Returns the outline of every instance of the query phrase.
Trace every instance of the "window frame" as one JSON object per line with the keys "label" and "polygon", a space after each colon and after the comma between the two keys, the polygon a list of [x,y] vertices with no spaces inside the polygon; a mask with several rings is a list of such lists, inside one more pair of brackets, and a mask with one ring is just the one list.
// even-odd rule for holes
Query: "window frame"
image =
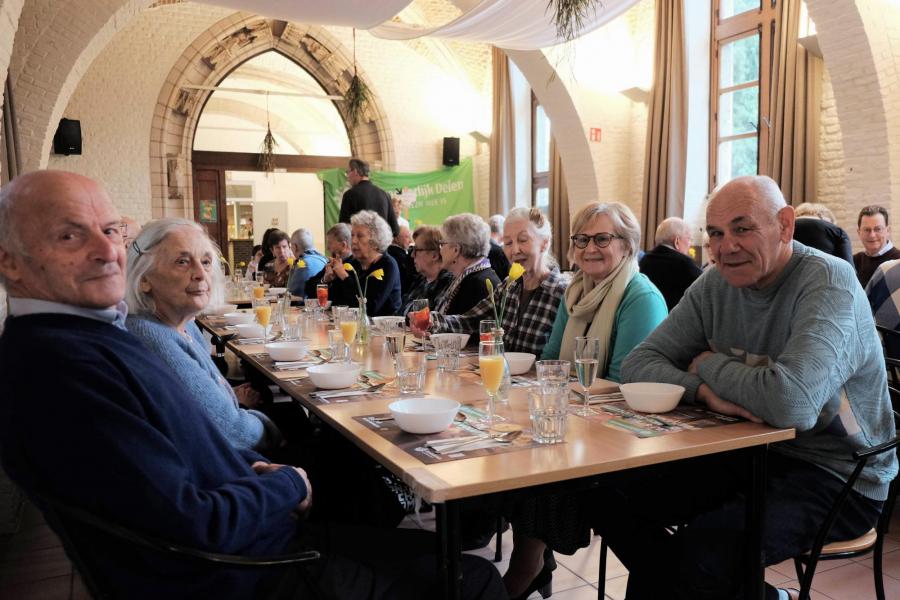
{"label": "window frame", "polygon": [[[550,164],[547,171],[537,171],[537,147],[536,143],[537,137],[537,119],[538,109],[541,105],[532,91],[531,97],[532,101],[531,106],[531,170],[532,188],[530,206],[537,207],[537,196],[540,189],[546,188],[548,192],[548,200],[550,191]],[[548,140],[548,153],[551,137],[552,139],[552,131],[549,131]],[[550,207],[548,202],[547,210],[549,213]],[[549,124],[549,117],[546,117],[546,111],[545,116]]]}
{"label": "window frame", "polygon": [[[719,18],[721,0],[713,0],[710,44],[710,84],[709,113],[710,117],[709,138],[709,191],[713,190],[722,183],[718,177],[718,165],[719,145],[724,142],[757,137],[757,174],[767,174],[767,158],[771,132],[771,124],[769,110],[771,93],[772,53],[780,11],[777,0],[760,0],[760,8],[743,12],[723,20]],[[759,91],[759,102],[757,131],[719,137],[719,99],[722,94],[753,86],[747,82],[725,88],[719,88],[720,62],[720,50],[722,46],[754,34],[760,35],[760,49],[758,81]]]}

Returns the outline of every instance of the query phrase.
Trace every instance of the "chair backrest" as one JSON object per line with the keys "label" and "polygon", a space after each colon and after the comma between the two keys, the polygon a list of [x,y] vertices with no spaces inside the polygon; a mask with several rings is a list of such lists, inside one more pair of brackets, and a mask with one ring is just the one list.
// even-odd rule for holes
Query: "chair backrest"
{"label": "chair backrest", "polygon": [[876,325],[876,330],[881,338],[884,351],[885,357],[896,359],[900,359],[900,332],[894,330],[880,325]]}
{"label": "chair backrest", "polygon": [[78,570],[91,595],[97,599],[109,597],[104,588],[101,570],[91,559],[90,549],[82,547],[73,533],[73,525],[90,528],[110,538],[116,539],[135,549],[145,549],[180,558],[231,567],[243,568],[282,567],[316,560],[321,556],[315,550],[275,556],[245,556],[214,553],[174,543],[125,527],[52,497],[31,492],[30,496],[42,511],[49,525],[59,536],[68,555]]}

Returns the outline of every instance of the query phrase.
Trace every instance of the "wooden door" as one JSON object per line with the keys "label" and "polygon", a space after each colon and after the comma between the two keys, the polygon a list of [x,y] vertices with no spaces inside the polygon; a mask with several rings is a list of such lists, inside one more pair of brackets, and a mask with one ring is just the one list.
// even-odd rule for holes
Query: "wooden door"
{"label": "wooden door", "polygon": [[205,168],[195,168],[193,173],[194,189],[194,219],[204,227],[210,237],[223,251],[227,253],[227,220],[225,194],[224,170]]}

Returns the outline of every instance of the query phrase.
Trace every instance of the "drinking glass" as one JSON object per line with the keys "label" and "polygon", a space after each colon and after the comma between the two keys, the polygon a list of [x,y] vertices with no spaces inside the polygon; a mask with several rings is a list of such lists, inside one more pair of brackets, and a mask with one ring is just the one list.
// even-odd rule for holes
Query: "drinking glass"
{"label": "drinking glass", "polygon": [[562,442],[565,436],[567,421],[568,388],[546,388],[539,386],[535,386],[529,389],[529,412],[532,423],[533,438],[537,443],[550,444]]}
{"label": "drinking glass", "polygon": [[488,395],[488,414],[486,424],[489,429],[494,428],[495,404],[503,378],[505,367],[504,349],[502,341],[494,339],[489,341],[480,341],[479,346],[479,369],[482,382]]}
{"label": "drinking glass", "polygon": [[562,360],[543,360],[536,363],[536,368],[537,378],[539,385],[542,389],[561,389],[568,390],[569,384],[569,375],[571,371],[571,365],[570,361]]}
{"label": "drinking glass", "polygon": [[257,322],[263,327],[263,340],[265,344],[268,339],[269,326],[272,314],[272,310],[271,305],[267,302],[259,303],[254,306],[254,310]]}
{"label": "drinking glass", "polygon": [[493,341],[496,336],[496,332],[500,329],[497,320],[481,320],[479,327],[479,341]]}
{"label": "drinking glass", "polygon": [[357,308],[348,308],[341,312],[339,326],[343,334],[345,342],[349,347],[354,341],[357,333],[359,316]]}
{"label": "drinking glass", "polygon": [[265,295],[265,289],[261,285],[253,288],[252,291],[253,295],[253,299],[260,300],[264,299]]}
{"label": "drinking glass", "polygon": [[431,325],[429,304],[427,299],[417,299],[413,301],[409,314],[410,324],[416,328],[424,332],[422,339],[423,351],[426,347],[426,334]]}
{"label": "drinking glass", "polygon": [[332,356],[332,361],[338,363],[349,359],[349,355],[344,339],[343,333],[340,328],[328,329],[328,341]]}
{"label": "drinking glass", "polygon": [[258,268],[254,275],[254,278],[258,285],[258,286],[262,286],[264,282],[265,278],[265,274],[262,270]]}
{"label": "drinking glass", "polygon": [[600,343],[599,338],[589,337],[576,337],[575,344],[575,368],[577,377],[582,388],[584,405],[579,414],[586,416],[593,414],[589,406],[589,389],[597,375],[599,367]]}
{"label": "drinking glass", "polygon": [[302,327],[300,323],[301,313],[299,309],[289,309],[284,316],[285,324],[284,339],[299,340],[302,338]]}
{"label": "drinking glass", "polygon": [[321,284],[317,284],[316,291],[316,296],[318,303],[319,307],[324,309],[328,302],[328,284],[319,283]]}
{"label": "drinking glass", "polygon": [[454,334],[436,334],[432,336],[432,342],[435,348],[435,352],[437,356],[437,367],[440,372],[454,371],[459,368],[460,344],[460,338]]}
{"label": "drinking glass", "polygon": [[405,339],[406,333],[404,325],[402,321],[398,322],[388,322],[383,324],[385,336],[385,344],[390,355],[396,366],[396,358],[399,353],[402,352],[405,346]]}
{"label": "drinking glass", "polygon": [[331,305],[332,319],[336,327],[339,324],[343,313],[345,311],[349,308],[347,305]]}
{"label": "drinking glass", "polygon": [[417,394],[423,392],[426,366],[426,355],[422,352],[399,352],[396,357],[396,366],[398,383],[401,394]]}

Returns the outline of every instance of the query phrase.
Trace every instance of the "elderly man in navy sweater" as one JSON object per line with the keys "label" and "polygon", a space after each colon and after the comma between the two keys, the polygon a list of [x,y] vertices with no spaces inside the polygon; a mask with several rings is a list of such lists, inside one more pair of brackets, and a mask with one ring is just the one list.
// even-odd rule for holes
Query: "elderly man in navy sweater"
{"label": "elderly man in navy sweater", "polygon": [[[259,571],[207,567],[191,561],[176,561],[75,529],[75,538],[103,575],[112,597],[145,598],[241,598],[315,596],[296,582],[311,578],[325,597],[376,598],[418,597],[433,584],[434,559],[424,560],[434,541],[389,530],[375,536],[329,528],[311,533],[297,522],[311,506],[313,493],[303,469],[270,463],[252,452],[236,453],[198,408],[165,365],[124,329],[124,250],[116,211],[102,188],[90,179],[72,173],[45,171],[22,175],[0,191],[0,277],[9,294],[9,314],[0,344],[0,447],[4,469],[25,491],[55,497],[111,520],[180,543],[212,551],[250,555],[275,554],[311,546],[324,553],[303,578],[295,572],[265,574]],[[503,587],[495,570],[487,563],[468,561],[463,593],[471,597],[503,597]]]}

